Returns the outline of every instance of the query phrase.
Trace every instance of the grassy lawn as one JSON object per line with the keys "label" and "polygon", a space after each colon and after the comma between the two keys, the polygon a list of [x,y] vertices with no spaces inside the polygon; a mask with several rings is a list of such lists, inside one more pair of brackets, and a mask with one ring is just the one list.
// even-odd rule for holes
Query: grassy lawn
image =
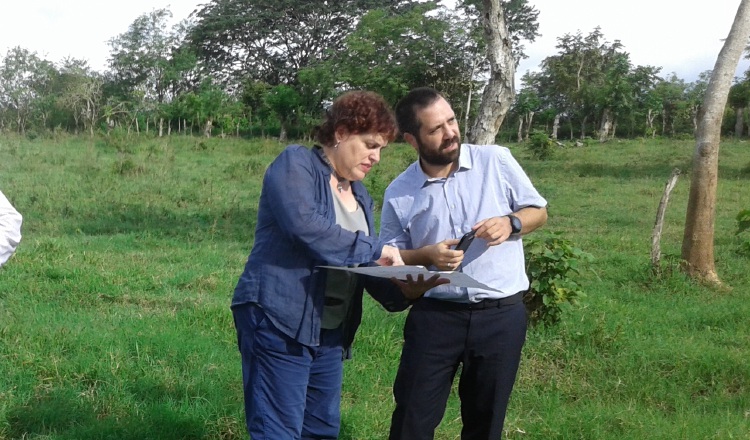
{"label": "grassy lawn", "polygon": [[[0,137],[0,188],[24,216],[24,239],[17,253],[0,272],[0,439],[245,439],[240,367],[229,303],[235,283],[252,245],[258,197],[264,168],[284,146],[272,141],[186,138],[97,139],[66,137],[31,141]],[[533,161],[522,146],[509,146],[550,204],[547,231],[559,232],[596,258],[579,279],[587,295],[579,307],[566,309],[560,326],[531,329],[506,423],[507,439],[750,439],[750,270],[750,258],[737,253],[736,214],[750,207],[750,143],[729,141],[722,143],[716,229],[716,267],[730,290],[717,292],[689,282],[678,269],[694,142],[659,140],[618,141],[558,150],[550,161]],[[388,314],[369,299],[353,357],[345,366],[342,439],[386,439],[393,404],[391,386],[397,368],[405,313]],[[650,236],[665,183],[674,167],[684,170],[670,199],[662,241],[666,271],[658,280],[649,273]],[[414,159],[412,148],[399,144],[389,147],[366,182],[377,202],[389,181]],[[459,439],[461,425],[458,399],[454,392],[436,439]]]}

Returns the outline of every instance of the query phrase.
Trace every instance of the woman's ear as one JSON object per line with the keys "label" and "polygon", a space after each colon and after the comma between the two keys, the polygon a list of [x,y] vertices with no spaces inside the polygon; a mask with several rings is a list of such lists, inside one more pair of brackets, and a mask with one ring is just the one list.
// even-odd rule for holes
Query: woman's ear
{"label": "woman's ear", "polygon": [[344,128],[342,127],[338,127],[340,128],[337,128],[334,134],[334,139],[336,144],[346,140],[349,136],[349,132]]}

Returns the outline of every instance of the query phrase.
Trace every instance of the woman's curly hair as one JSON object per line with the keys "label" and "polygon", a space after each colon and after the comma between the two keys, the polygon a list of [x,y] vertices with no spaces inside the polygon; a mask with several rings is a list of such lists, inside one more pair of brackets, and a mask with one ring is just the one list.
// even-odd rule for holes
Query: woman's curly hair
{"label": "woman's curly hair", "polygon": [[398,129],[393,112],[383,97],[375,92],[365,91],[348,91],[335,99],[331,107],[326,113],[325,119],[321,125],[316,128],[316,138],[321,145],[332,146],[335,142],[335,133],[340,127],[352,134],[377,133],[383,135],[388,142],[394,141],[398,133]]}

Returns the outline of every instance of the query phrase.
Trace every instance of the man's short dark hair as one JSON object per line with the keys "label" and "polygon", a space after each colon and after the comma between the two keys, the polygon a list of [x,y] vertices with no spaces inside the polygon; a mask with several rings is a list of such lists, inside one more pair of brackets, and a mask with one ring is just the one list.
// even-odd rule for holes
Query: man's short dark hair
{"label": "man's short dark hair", "polygon": [[419,87],[412,90],[398,102],[395,108],[396,117],[400,132],[403,134],[409,133],[415,136],[419,135],[420,124],[416,116],[417,111],[429,106],[440,98],[444,98],[442,94],[433,88],[427,87]]}

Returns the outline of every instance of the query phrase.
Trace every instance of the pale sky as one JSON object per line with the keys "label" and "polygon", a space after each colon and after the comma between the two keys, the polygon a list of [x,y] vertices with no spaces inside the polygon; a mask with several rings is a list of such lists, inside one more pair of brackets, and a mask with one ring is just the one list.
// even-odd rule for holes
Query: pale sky
{"label": "pale sky", "polygon": [[[539,19],[541,35],[534,44],[526,43],[526,51],[530,58],[523,61],[517,70],[518,78],[528,70],[536,71],[541,60],[556,53],[557,38],[567,33],[573,34],[580,30],[584,37],[600,25],[604,38],[611,43],[619,39],[630,56],[632,64],[662,67],[662,77],[673,72],[686,81],[694,81],[700,72],[713,69],[717,56],[732,25],[740,0],[713,0],[705,2],[688,2],[684,0],[634,0],[611,2],[599,0],[529,0],[540,12]],[[139,16],[155,9],[168,7],[174,15],[174,22],[187,18],[190,13],[206,0],[130,0],[123,2],[112,2],[97,0],[0,0],[0,56],[4,57],[10,48],[18,46],[28,49],[53,62],[58,62],[67,56],[86,59],[92,68],[101,71],[106,69],[109,52],[108,40],[127,31],[129,25]],[[748,68],[749,62],[743,59],[738,69],[738,76]]]}
{"label": "pale sky", "polygon": [[[681,0],[630,0],[620,1],[586,0],[528,0],[540,13],[538,19],[541,36],[533,43],[526,43],[526,49],[529,59],[522,61],[517,70],[518,79],[528,70],[536,71],[541,61],[546,57],[557,54],[557,39],[567,33],[574,34],[579,31],[586,36],[599,26],[605,40],[612,44],[617,39],[624,45],[623,50],[629,53],[632,65],[662,67],[661,76],[666,77],[673,72],[679,77],[689,82],[695,81],[700,73],[714,68],[717,57],[723,46],[723,41],[729,33],[741,0],[712,0],[696,2]],[[750,64],[742,57],[736,75],[741,76]]]}

